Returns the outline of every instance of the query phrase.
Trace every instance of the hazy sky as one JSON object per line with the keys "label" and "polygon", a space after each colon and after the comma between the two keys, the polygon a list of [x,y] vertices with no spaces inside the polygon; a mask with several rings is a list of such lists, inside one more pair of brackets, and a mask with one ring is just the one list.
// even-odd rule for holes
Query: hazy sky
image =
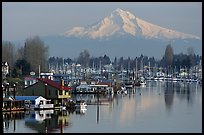
{"label": "hazy sky", "polygon": [[2,39],[10,41],[20,40],[24,40],[29,37],[37,35],[39,36],[54,35],[60,34],[71,28],[75,26],[84,26],[94,24],[110,14],[114,9],[119,8],[129,11],[140,18],[144,20],[157,25],[175,30],[182,32],[196,35],[202,38],[202,2],[141,2],[83,2],[30,2],[2,2]]}

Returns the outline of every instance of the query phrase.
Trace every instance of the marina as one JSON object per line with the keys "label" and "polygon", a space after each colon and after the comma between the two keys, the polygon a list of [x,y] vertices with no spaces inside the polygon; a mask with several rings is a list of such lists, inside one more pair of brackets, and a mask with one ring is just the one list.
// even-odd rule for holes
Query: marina
{"label": "marina", "polygon": [[[72,96],[73,100],[84,100],[87,104],[86,109],[78,109],[74,110],[68,109],[66,111],[60,110],[40,111],[24,111],[20,113],[10,112],[4,113],[3,117],[4,133],[44,133],[48,132],[53,133],[90,133],[113,133],[111,132],[120,133],[143,133],[152,132],[150,133],[168,132],[197,133],[202,132],[202,121],[200,118],[202,115],[202,87],[195,83],[190,85],[170,82],[169,83],[152,81],[147,81],[147,87],[136,87],[136,89],[129,89],[127,94],[102,95],[90,94],[77,94]],[[31,124],[35,127],[41,127],[39,128],[31,128]],[[176,125],[176,127],[174,123],[180,123]],[[55,119],[57,120],[55,124]],[[54,123],[50,125],[53,121]],[[32,116],[32,119],[29,117]]]}
{"label": "marina", "polygon": [[202,133],[202,32],[202,2],[171,3],[149,2],[99,3],[94,2],[82,3],[69,2],[51,3],[18,3],[2,2],[3,15],[2,50],[2,120],[2,127],[3,133],[125,133]]}

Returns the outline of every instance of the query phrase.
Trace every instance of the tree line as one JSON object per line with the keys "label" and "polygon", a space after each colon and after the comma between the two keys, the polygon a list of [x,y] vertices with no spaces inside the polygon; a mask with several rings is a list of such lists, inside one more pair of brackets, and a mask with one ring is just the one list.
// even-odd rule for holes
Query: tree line
{"label": "tree line", "polygon": [[27,38],[24,45],[18,48],[12,43],[8,41],[2,41],[2,62],[8,62],[10,68],[10,72],[12,77],[18,77],[25,76],[30,74],[30,72],[34,72],[38,75],[39,66],[40,64],[40,72],[48,72],[49,67],[57,66],[59,67],[65,64],[70,64],[74,63],[81,64],[85,68],[89,67],[93,67],[97,69],[105,65],[112,64],[115,70],[122,70],[120,69],[128,70],[132,70],[136,68],[136,65],[138,70],[143,68],[144,65],[154,67],[175,68],[179,70],[181,68],[190,68],[193,66],[198,65],[202,58],[203,57],[195,54],[193,48],[188,48],[186,54],[181,53],[175,55],[173,49],[169,43],[167,46],[163,56],[161,60],[157,60],[153,57],[148,57],[141,54],[140,56],[133,58],[128,57],[127,59],[122,56],[118,58],[116,56],[112,62],[110,57],[105,54],[104,56],[96,57],[91,56],[88,50],[81,51],[78,57],[73,59],[69,58],[56,57],[54,56],[48,57],[48,53],[49,49],[39,37],[36,36],[32,38]]}
{"label": "tree line", "polygon": [[127,57],[129,58],[125,58],[122,56],[119,58],[115,57],[113,61],[110,60],[109,56],[106,55],[98,57],[94,57],[89,54],[88,50],[83,50],[76,59],[67,58],[63,59],[64,58],[54,57],[55,56],[50,57],[48,61],[50,65],[54,66],[58,65],[58,67],[62,66],[64,64],[69,64],[76,63],[81,64],[83,68],[89,67],[93,67],[99,69],[100,67],[108,64],[112,64],[115,70],[122,70],[120,69],[128,70],[132,70],[136,68],[136,65],[138,70],[143,68],[145,66],[144,65],[152,67],[156,67],[154,66],[171,69],[175,69],[175,67],[177,71],[181,68],[185,68],[189,69],[194,66],[199,64],[202,59],[202,56],[196,55],[194,52],[193,48],[188,48],[187,50],[187,54],[179,53],[181,54],[174,54],[174,52],[172,47],[169,43],[166,47],[164,54],[161,60],[157,60],[153,57],[149,57],[145,56],[142,53],[140,56],[133,58]]}

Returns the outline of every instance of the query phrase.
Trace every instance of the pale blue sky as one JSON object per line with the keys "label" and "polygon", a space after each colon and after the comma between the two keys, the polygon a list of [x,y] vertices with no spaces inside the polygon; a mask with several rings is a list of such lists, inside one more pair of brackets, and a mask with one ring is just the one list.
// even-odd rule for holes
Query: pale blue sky
{"label": "pale blue sky", "polygon": [[84,26],[94,24],[110,14],[114,9],[119,8],[129,11],[140,18],[144,20],[157,25],[175,30],[182,32],[196,35],[202,38],[202,2],[141,2],[83,2],[77,2],[75,3],[67,2],[18,2],[2,2],[2,39],[9,41],[24,40],[29,37],[37,35],[39,36],[56,35],[60,34],[71,28],[75,26]]}

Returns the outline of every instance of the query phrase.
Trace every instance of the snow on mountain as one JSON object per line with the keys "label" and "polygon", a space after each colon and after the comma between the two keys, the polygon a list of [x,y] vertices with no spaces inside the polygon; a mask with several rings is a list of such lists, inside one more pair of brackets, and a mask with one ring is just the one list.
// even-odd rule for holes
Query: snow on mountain
{"label": "snow on mountain", "polygon": [[141,37],[149,39],[196,39],[200,39],[200,37],[193,35],[179,32],[169,29],[158,26],[145,21],[135,16],[131,13],[118,8],[111,13],[110,16],[105,17],[102,21],[90,27],[75,27],[70,30],[67,31],[63,34],[66,36],[84,37],[88,37],[94,39],[100,38],[101,39],[105,38],[105,39],[109,38],[114,35],[122,36],[127,34],[132,36],[135,37]]}

